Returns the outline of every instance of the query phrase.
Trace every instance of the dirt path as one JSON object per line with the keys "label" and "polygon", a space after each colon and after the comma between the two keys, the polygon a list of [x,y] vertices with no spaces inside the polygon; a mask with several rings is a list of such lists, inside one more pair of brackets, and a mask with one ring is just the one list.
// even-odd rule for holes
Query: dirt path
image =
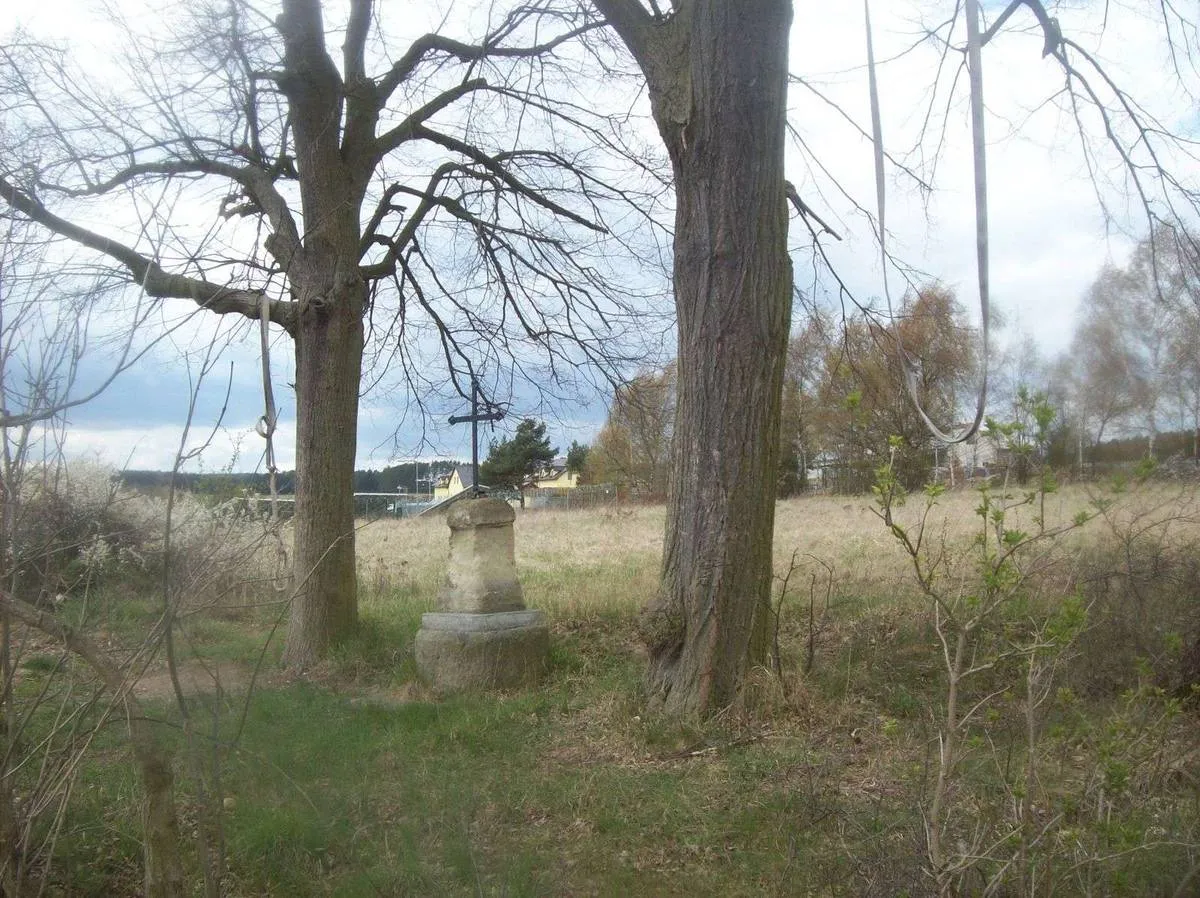
{"label": "dirt path", "polygon": [[[243,693],[249,688],[253,674],[253,667],[241,663],[226,661],[218,663],[190,660],[181,663],[177,668],[181,687],[185,695],[213,694],[219,691],[238,694]],[[134,693],[139,699],[153,701],[170,700],[175,694],[169,671],[156,669],[147,672],[134,687]]]}

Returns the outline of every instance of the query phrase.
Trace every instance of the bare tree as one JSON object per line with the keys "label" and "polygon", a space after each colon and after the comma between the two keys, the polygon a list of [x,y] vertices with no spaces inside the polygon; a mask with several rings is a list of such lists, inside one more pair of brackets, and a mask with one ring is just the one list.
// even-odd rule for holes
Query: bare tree
{"label": "bare tree", "polygon": [[807,472],[819,451],[815,426],[819,408],[818,394],[828,358],[831,340],[836,339],[830,316],[819,306],[808,311],[807,319],[789,341],[784,384],[781,431],[781,466],[779,495],[784,496],[795,494],[807,485]]}
{"label": "bare tree", "polygon": [[1126,326],[1125,341],[1133,361],[1133,382],[1137,410],[1148,439],[1148,453],[1153,455],[1155,439],[1160,429],[1169,390],[1170,344],[1182,298],[1179,294],[1185,284],[1176,277],[1171,285],[1163,285],[1161,276],[1161,251],[1144,242],[1136,250],[1119,286],[1123,299],[1121,306],[1123,315],[1115,317]]}
{"label": "bare tree", "polygon": [[[278,16],[248,0],[200,5],[174,37],[138,40],[132,23],[123,56],[127,85],[118,93],[103,87],[105,73],[80,70],[66,50],[24,40],[0,51],[5,120],[20,123],[30,138],[10,145],[0,172],[0,195],[13,211],[109,260],[153,298],[186,300],[214,313],[268,320],[294,342],[297,420],[294,570],[302,589],[289,620],[285,661],[308,666],[357,623],[352,481],[365,352],[374,372],[399,362],[402,383],[419,395],[438,379],[421,365],[439,355],[452,387],[465,395],[472,373],[520,343],[537,354],[508,364],[519,372],[539,359],[550,375],[569,373],[577,362],[617,367],[637,292],[612,288],[610,255],[630,249],[622,229],[605,222],[605,208],[637,198],[639,208],[653,209],[632,179],[618,190],[604,183],[591,168],[592,156],[622,149],[583,105],[548,101],[538,88],[566,63],[556,55],[597,26],[595,19],[538,2],[500,10],[475,42],[430,32],[398,47],[383,29],[387,11],[371,0],[352,0],[345,20],[328,21],[319,0],[281,0]],[[129,240],[117,220],[105,228],[94,212],[116,203],[156,222]]]}
{"label": "bare tree", "polygon": [[1171,372],[1174,380],[1181,418],[1193,432],[1192,459],[1200,459],[1200,314],[1194,309],[1185,309],[1180,316],[1169,346]]}
{"label": "bare tree", "polygon": [[1109,266],[1102,270],[1083,300],[1072,346],[1072,354],[1087,416],[1095,428],[1094,441],[1100,443],[1109,424],[1145,434],[1152,454],[1155,439],[1173,393],[1179,396],[1180,377],[1186,374],[1195,349],[1187,345],[1188,317],[1195,312],[1189,297],[1193,285],[1168,238],[1172,230],[1163,227],[1157,240],[1142,241],[1125,267]]}
{"label": "bare tree", "polygon": [[889,457],[892,438],[902,439],[905,453],[895,461],[895,472],[905,486],[913,489],[925,483],[935,462],[934,448],[937,444],[915,409],[903,396],[903,361],[892,347],[898,342],[918,365],[915,378],[917,395],[923,407],[939,420],[957,421],[965,404],[962,400],[978,379],[978,335],[952,292],[938,285],[930,285],[904,298],[895,321],[885,330],[872,316],[860,315],[848,319],[841,342],[827,348],[817,389],[819,410],[814,414],[818,444],[840,463],[843,489],[862,492],[870,488],[877,468]]}
{"label": "bare tree", "polygon": [[[40,894],[80,757],[106,719],[114,715],[126,718],[135,766],[144,790],[143,811],[145,891],[155,898],[175,898],[184,892],[171,754],[132,692],[128,667],[110,657],[87,634],[64,623],[53,611],[65,591],[88,585],[66,579],[64,557],[84,555],[90,534],[56,501],[67,486],[61,458],[64,413],[97,397],[137,356],[130,331],[104,338],[102,323],[95,320],[98,294],[104,294],[112,279],[86,275],[62,257],[51,260],[54,249],[25,226],[5,216],[0,251],[0,894]],[[82,662],[87,673],[61,695],[48,688],[19,698],[14,690],[17,669],[27,658],[31,629],[63,647],[53,673],[61,680],[74,678],[68,656]],[[108,373],[84,387],[83,364],[86,356],[93,364],[110,354]],[[45,725],[34,722],[37,715],[49,715],[54,722],[31,741],[29,731]],[[101,505],[113,498],[109,484],[104,484]]]}
{"label": "bare tree", "polygon": [[607,419],[588,458],[589,479],[596,483],[614,483],[631,489],[643,498],[662,499],[666,493],[675,419],[676,367],[672,362],[660,371],[642,372],[617,388]]}
{"label": "bare tree", "polygon": [[1165,340],[1164,357],[1160,359],[1165,403],[1173,403],[1181,426],[1193,431],[1192,458],[1200,458],[1200,245],[1187,230],[1163,227],[1158,230],[1154,243],[1144,242],[1138,248],[1130,265],[1136,283],[1153,292],[1157,304],[1155,320],[1162,325]]}
{"label": "bare tree", "polygon": [[1119,324],[1102,316],[1082,320],[1072,341],[1071,355],[1074,361],[1081,395],[1080,407],[1083,421],[1091,426],[1093,443],[1101,441],[1109,426],[1129,415],[1134,410],[1133,400],[1128,390],[1128,358],[1122,350],[1122,343]]}
{"label": "bare tree", "polygon": [[[650,688],[656,702],[671,711],[700,714],[731,701],[748,667],[762,660],[773,521],[771,494],[778,463],[779,396],[789,315],[791,271],[786,251],[782,133],[785,129],[790,1],[770,0],[736,5],[703,0],[594,0],[646,76],[653,117],[670,156],[676,188],[675,293],[679,332],[679,391],[674,460],[661,591],[649,610]],[[935,173],[947,122],[961,107],[950,99],[968,83],[975,158],[979,297],[986,324],[988,302],[985,109],[982,87],[983,49],[1027,24],[1062,70],[1066,83],[1049,98],[1079,122],[1085,161],[1099,182],[1100,167],[1115,157],[1116,180],[1136,197],[1151,224],[1196,212],[1195,187],[1173,174],[1168,162],[1195,159],[1194,145],[1180,138],[1122,90],[1096,57],[1037,0],[1014,0],[987,23],[977,0],[967,0],[922,29],[913,49],[933,45],[942,57],[932,76],[925,124],[912,155]],[[883,147],[875,87],[870,129],[841,111],[852,130],[874,140],[878,202],[874,215],[834,184],[883,241],[885,165],[891,165],[927,193],[933,186],[921,170]],[[1165,4],[1161,9],[1170,46],[1185,55],[1195,49],[1195,29]],[[788,194],[809,231],[816,259],[826,259],[820,235],[833,232],[793,190]],[[798,127],[791,130],[813,171],[827,178],[823,162],[810,151],[809,136]],[[797,75],[792,80],[830,104],[817,87]],[[901,267],[885,249],[884,258],[914,284],[912,270]],[[854,299],[834,272],[840,295]]]}

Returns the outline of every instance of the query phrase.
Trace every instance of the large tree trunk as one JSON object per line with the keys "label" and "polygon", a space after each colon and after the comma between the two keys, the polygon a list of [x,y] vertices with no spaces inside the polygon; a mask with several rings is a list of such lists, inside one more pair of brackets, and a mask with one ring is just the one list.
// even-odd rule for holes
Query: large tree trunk
{"label": "large tree trunk", "polygon": [[288,276],[298,310],[295,332],[297,412],[295,539],[294,573],[296,594],[291,608],[284,660],[290,666],[303,668],[323,659],[330,644],[351,633],[357,622],[353,505],[353,487],[366,289],[360,267],[360,208],[373,165],[368,155],[342,147],[341,140],[345,91],[339,72],[327,52],[319,0],[288,0],[276,23],[285,40],[285,75],[280,84],[289,99],[304,223],[303,247],[289,260]]}
{"label": "large tree trunk", "polygon": [[673,715],[700,715],[731,703],[750,667],[765,660],[772,575],[772,550],[782,385],[791,307],[791,265],[787,254],[784,161],[789,0],[697,0],[692,7],[683,60],[691,104],[683,121],[649,71],[656,118],[672,157],[677,195],[674,273],[679,336],[678,394],[661,591],[647,611],[651,657],[648,682],[652,704]]}
{"label": "large tree trunk", "polygon": [[363,336],[361,279],[337,288],[350,295],[333,295],[329,303],[309,303],[301,314],[295,341],[297,406],[295,540],[294,574],[296,592],[291,608],[284,660],[289,666],[307,667],[324,657],[330,644],[352,633],[357,621],[353,483]]}

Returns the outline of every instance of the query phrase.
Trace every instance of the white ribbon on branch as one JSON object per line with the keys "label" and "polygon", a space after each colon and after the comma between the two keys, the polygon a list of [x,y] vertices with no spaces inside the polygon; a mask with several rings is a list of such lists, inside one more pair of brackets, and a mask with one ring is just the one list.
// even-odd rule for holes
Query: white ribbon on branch
{"label": "white ribbon on branch", "polygon": [[[978,289],[982,323],[983,363],[982,381],[972,423],[959,434],[948,434],[932,421],[921,404],[917,380],[918,365],[904,347],[898,334],[893,334],[901,362],[906,389],[927,429],[938,439],[948,444],[965,442],[978,432],[984,417],[988,387],[989,361],[988,355],[990,315],[986,167],[981,51],[982,43],[979,27],[979,0],[966,0],[967,50],[973,147]],[[894,317],[888,278],[888,257],[886,245],[886,198],[883,139],[878,85],[870,16],[870,0],[864,0],[867,42],[868,75],[873,135],[878,235],[884,290],[890,316]]]}
{"label": "white ribbon on branch", "polygon": [[265,404],[265,413],[255,425],[255,431],[266,441],[265,462],[269,477],[269,485],[271,496],[271,521],[277,522],[279,499],[273,437],[277,424],[277,412],[273,396],[270,362],[269,331],[270,299],[265,293],[260,299],[259,313],[263,385]]}

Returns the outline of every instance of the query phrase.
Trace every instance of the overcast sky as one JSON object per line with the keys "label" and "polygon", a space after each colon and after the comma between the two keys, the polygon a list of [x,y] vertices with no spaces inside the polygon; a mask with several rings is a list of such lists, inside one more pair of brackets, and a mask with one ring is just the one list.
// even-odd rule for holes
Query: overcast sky
{"label": "overcast sky", "polygon": [[[1080,148],[1079,129],[1060,93],[1064,79],[1056,61],[1041,59],[1041,41],[1024,9],[1012,18],[1008,32],[986,48],[984,74],[988,119],[992,292],[1008,323],[1006,338],[1029,332],[1049,355],[1067,347],[1078,300],[1105,262],[1122,262],[1146,226],[1135,204],[1128,200],[1115,153],[1098,153],[1100,184],[1094,183]],[[974,215],[965,76],[948,102],[946,94],[961,56],[951,52],[934,105],[934,124],[923,143],[918,139],[938,65],[938,48],[918,40],[924,22],[936,26],[952,12],[954,0],[878,0],[873,8],[876,54],[882,61],[880,84],[885,146],[937,187],[927,200],[894,168],[887,169],[889,248],[897,257],[953,287],[966,307],[976,308]],[[883,295],[883,282],[871,223],[852,201],[875,213],[871,144],[841,116],[869,129],[864,20],[860,4],[795,0],[791,70],[842,107],[839,113],[800,85],[790,90],[791,124],[825,171],[811,164],[797,145],[790,150],[789,175],[804,199],[846,239],[830,246],[830,256],[851,290],[865,302]],[[213,324],[205,321],[182,324],[173,339],[155,348],[97,401],[71,413],[70,452],[96,455],[119,467],[169,467]],[[1161,24],[1141,13],[1159,4],[1066,3],[1058,13],[1063,31],[1088,48],[1125,87],[1168,125],[1195,136],[1195,103],[1171,89]],[[204,379],[195,416],[197,439],[207,438],[228,391],[233,398],[200,464],[207,470],[256,468],[263,443],[251,430],[262,403],[257,332],[244,321],[220,325],[231,343]],[[370,396],[363,403],[359,439],[359,467],[377,467],[415,455],[467,455],[466,427],[453,432],[437,419],[419,423],[401,396]],[[86,0],[15,0],[18,20],[36,35],[80,43],[96,54],[94,6]],[[548,416],[551,437],[563,452],[574,438],[588,443],[604,419],[606,396],[592,393]],[[290,345],[275,339],[272,372],[280,414],[277,451],[281,467],[293,464],[294,406]],[[802,289],[828,287],[828,280],[815,281],[808,253],[797,253],[797,280]],[[1103,150],[1099,117],[1084,113],[1092,143]],[[163,311],[163,319],[176,323],[188,310],[180,304]],[[1194,182],[1198,172],[1176,159],[1180,178]],[[892,274],[892,294],[898,298],[904,285]],[[991,17],[1004,5],[986,2]],[[427,4],[435,13],[451,4]],[[400,441],[391,437],[402,420]]]}

